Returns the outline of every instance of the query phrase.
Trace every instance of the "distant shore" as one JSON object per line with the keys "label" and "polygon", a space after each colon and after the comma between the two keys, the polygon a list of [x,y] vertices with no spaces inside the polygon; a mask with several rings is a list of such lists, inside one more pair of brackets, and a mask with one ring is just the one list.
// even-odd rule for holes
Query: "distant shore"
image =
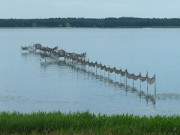
{"label": "distant shore", "polygon": [[4,113],[0,113],[0,135],[10,135],[8,134],[16,135],[62,135],[60,134],[67,135],[73,135],[71,134],[78,135],[180,135],[180,116],[171,116],[170,117],[162,116],[148,117],[144,116],[120,115],[106,116],[108,115],[96,115],[88,112],[82,113],[72,113],[66,114],[59,112],[49,113],[41,112],[29,114],[13,113],[8,113]]}
{"label": "distant shore", "polygon": [[71,18],[59,18],[39,19],[0,19],[0,28],[180,28],[180,18],[143,18],[125,17],[122,17],[118,18]]}
{"label": "distant shore", "polygon": [[0,27],[0,29],[180,29],[180,26],[177,27],[173,26],[169,27],[171,26],[167,27],[115,27],[117,28],[111,27],[102,27],[104,28],[100,27]]}

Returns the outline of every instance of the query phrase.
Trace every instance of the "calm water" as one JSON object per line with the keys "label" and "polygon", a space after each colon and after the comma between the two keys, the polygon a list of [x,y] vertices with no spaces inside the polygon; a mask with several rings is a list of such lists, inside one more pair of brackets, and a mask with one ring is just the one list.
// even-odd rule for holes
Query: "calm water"
{"label": "calm water", "polygon": [[[180,29],[72,29],[0,29],[0,62],[0,111],[15,111],[24,112],[47,111],[61,111],[66,112],[87,111],[106,114],[113,114],[132,113],[138,115],[152,115],[159,114],[163,115],[180,114],[180,85],[179,81],[180,65],[180,52],[179,54],[180,46]],[[150,75],[157,74],[157,102],[155,106],[151,102],[147,103],[145,99],[141,98],[135,93],[128,92],[113,85],[104,82],[92,76],[64,65],[58,65],[54,64],[43,66],[40,63],[40,59],[38,56],[28,55],[23,55],[20,49],[21,45],[27,45],[38,42],[50,46],[58,46],[67,50],[68,51],[83,52],[87,52],[89,59],[98,61],[105,64],[118,67],[127,68],[129,72],[136,73],[142,72],[144,74],[148,71]],[[153,93],[153,86],[150,87],[150,92]],[[135,82],[136,87],[139,87],[139,82]],[[145,88],[147,84],[143,84],[143,88]],[[121,77],[116,77],[117,81]],[[130,84],[133,82],[129,81],[127,82]]]}

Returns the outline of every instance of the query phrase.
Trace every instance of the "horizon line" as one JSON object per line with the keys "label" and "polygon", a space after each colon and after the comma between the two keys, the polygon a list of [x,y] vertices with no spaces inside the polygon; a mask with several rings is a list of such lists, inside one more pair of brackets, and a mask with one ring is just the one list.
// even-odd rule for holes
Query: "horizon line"
{"label": "horizon line", "polygon": [[36,18],[14,18],[16,17],[12,18],[14,17],[6,18],[0,18],[0,20],[11,20],[9,19],[19,20],[21,19],[24,20],[22,19],[27,20],[42,19],[69,19],[67,18],[74,19],[107,19],[111,18],[116,19],[126,18],[133,19],[180,19],[180,17],[137,17],[133,16],[135,17],[131,16],[123,16],[119,17],[47,17],[41,18],[43,17],[38,18],[34,17]]}

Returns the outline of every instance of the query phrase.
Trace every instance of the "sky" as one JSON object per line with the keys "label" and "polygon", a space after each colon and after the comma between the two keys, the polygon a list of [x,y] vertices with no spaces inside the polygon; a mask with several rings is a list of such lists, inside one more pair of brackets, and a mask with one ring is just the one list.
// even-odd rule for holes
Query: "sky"
{"label": "sky", "polygon": [[154,18],[152,17],[159,18],[180,18],[180,0],[0,0],[0,18],[42,18],[65,17],[79,17],[94,18],[117,17],[147,17]]}

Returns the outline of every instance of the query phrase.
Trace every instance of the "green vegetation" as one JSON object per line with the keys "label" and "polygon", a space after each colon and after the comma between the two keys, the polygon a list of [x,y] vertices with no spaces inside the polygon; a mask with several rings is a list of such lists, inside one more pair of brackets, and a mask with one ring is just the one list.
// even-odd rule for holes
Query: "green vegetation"
{"label": "green vegetation", "polygon": [[135,27],[180,27],[180,18],[169,18],[171,19],[165,18],[140,18],[126,17],[123,17],[119,18],[106,18],[102,19],[88,18],[59,18],[39,19],[0,19],[0,27],[90,27],[109,28],[128,27],[128,28]]}
{"label": "green vegetation", "polygon": [[70,135],[74,134],[77,135],[134,135],[180,135],[180,116],[168,117],[159,116],[153,117],[143,117],[123,115],[105,116],[107,115],[96,115],[88,113],[89,112],[83,113],[72,113],[66,114],[58,112],[56,113],[46,113],[41,112],[37,113],[28,114],[12,113],[0,113],[0,134],[3,135],[30,135],[61,135],[59,134]]}

